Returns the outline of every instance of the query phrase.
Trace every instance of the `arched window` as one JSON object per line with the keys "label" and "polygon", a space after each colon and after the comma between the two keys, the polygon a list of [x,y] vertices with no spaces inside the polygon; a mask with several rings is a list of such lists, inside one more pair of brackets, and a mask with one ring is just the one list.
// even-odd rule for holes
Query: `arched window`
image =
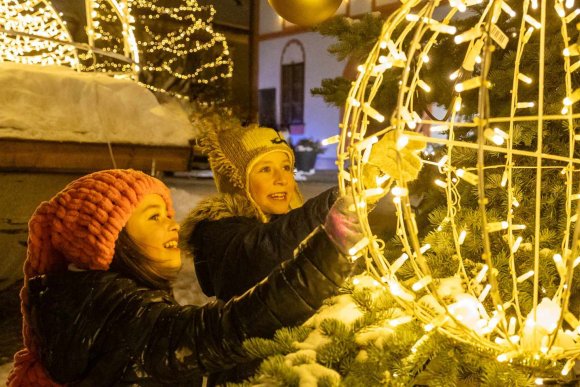
{"label": "arched window", "polygon": [[289,129],[291,134],[303,134],[304,130],[304,87],[305,65],[305,51],[303,46],[298,40],[294,39],[289,41],[283,49],[281,61],[281,124]]}

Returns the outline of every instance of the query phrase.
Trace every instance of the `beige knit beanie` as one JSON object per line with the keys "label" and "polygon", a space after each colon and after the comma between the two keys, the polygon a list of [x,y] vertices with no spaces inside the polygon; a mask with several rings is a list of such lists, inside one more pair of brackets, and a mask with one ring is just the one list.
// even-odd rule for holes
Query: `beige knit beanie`
{"label": "beige knit beanie", "polygon": [[[249,194],[248,179],[251,168],[262,156],[275,151],[281,151],[287,154],[293,166],[295,161],[294,153],[283,137],[274,129],[252,125],[245,127],[238,125],[232,125],[213,130],[207,131],[200,144],[208,156],[217,188],[220,193],[241,194],[248,198],[256,208],[264,220],[268,220]],[[291,209],[302,206],[302,196],[297,187],[294,198],[290,204]]]}

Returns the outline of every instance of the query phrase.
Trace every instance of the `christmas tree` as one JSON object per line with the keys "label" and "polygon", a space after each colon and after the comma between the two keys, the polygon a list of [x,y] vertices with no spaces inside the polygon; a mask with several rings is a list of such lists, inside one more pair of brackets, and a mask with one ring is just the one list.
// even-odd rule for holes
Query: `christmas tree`
{"label": "christmas tree", "polygon": [[199,5],[196,0],[165,0],[161,1],[129,0],[118,1],[104,0],[87,0],[83,7],[76,3],[59,3],[60,10],[67,10],[81,20],[75,20],[86,33],[74,33],[81,41],[74,41],[61,12],[49,1],[13,0],[0,3],[0,61],[47,65],[68,65],[80,71],[93,72],[106,72],[119,77],[129,77],[154,91],[198,101],[216,103],[223,102],[234,69],[225,37],[212,29],[215,10],[211,5]]}
{"label": "christmas tree", "polygon": [[[314,92],[339,105],[346,105],[339,155],[351,152],[348,175],[341,175],[341,185],[349,178],[359,205],[363,209],[372,184],[352,181],[353,176],[360,177],[375,135],[429,124],[433,132],[441,129],[446,136],[429,140],[440,147],[432,160],[425,160],[424,176],[408,188],[403,181],[392,184],[398,211],[398,237],[385,243],[369,231],[359,253],[366,261],[370,276],[355,277],[343,295],[334,299],[303,327],[281,331],[273,340],[252,340],[246,344],[251,353],[267,359],[250,384],[311,385],[525,385],[551,382],[572,383],[575,360],[578,355],[578,281],[573,281],[579,254],[574,228],[578,184],[574,176],[579,155],[574,145],[576,118],[572,109],[580,97],[575,71],[580,65],[572,59],[578,55],[577,30],[572,22],[579,13],[569,1],[546,4],[495,1],[483,3],[456,1],[433,17],[439,3],[406,3],[382,25],[377,14],[354,21],[337,17],[319,28],[322,33],[337,36],[339,43],[330,48],[341,58],[351,53],[363,62],[354,86],[342,79],[328,80]],[[427,222],[410,214],[407,192],[422,188],[431,192]],[[369,33],[376,33],[373,44],[369,45]],[[437,104],[440,117],[431,110]],[[346,140],[349,130],[353,140]],[[435,183],[430,178],[439,175]]]}
{"label": "christmas tree", "polygon": [[228,80],[232,74],[233,67],[225,37],[213,30],[212,22],[216,11],[211,5],[200,5],[194,0],[169,0],[159,1],[131,0],[119,3],[102,0],[92,0],[87,3],[91,8],[87,14],[87,32],[90,45],[106,51],[121,54],[132,59],[132,64],[110,57],[88,58],[86,71],[133,72],[138,73],[138,80],[154,91],[163,91],[175,95],[208,101],[221,99]]}

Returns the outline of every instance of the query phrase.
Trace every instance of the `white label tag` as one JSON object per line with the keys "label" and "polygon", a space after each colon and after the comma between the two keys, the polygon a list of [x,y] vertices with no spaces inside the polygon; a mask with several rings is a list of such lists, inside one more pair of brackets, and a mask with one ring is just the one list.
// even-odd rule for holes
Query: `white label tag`
{"label": "white label tag", "polygon": [[505,49],[509,40],[508,36],[498,27],[494,24],[492,24],[490,33],[493,40],[503,49]]}

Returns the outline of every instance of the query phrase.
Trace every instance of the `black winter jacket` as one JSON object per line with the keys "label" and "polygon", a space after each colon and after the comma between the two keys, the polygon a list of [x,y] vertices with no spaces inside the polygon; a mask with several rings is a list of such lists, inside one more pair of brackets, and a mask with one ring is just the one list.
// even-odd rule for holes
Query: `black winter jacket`
{"label": "black winter jacket", "polygon": [[298,245],[318,226],[324,222],[330,208],[338,196],[338,188],[332,188],[305,202],[303,206],[283,215],[273,216],[268,223],[262,223],[248,199],[242,196],[222,194],[203,201],[192,211],[182,227],[180,239],[186,242],[185,248],[193,255],[197,277],[204,293],[226,301],[235,296],[243,293],[265,277],[282,262],[291,258]]}
{"label": "black winter jacket", "polygon": [[249,336],[271,337],[277,328],[302,323],[320,307],[323,300],[335,293],[353,267],[348,259],[340,255],[324,233],[317,230],[301,247],[295,258],[284,263],[266,279],[243,295],[225,304],[219,301],[202,307],[178,305],[171,295],[164,291],[146,288],[116,273],[103,271],[68,272],[35,277],[29,281],[29,322],[41,349],[40,358],[51,377],[57,382],[87,386],[128,385],[152,386],[163,385],[200,385],[202,374],[224,370],[248,359],[240,343]]}

